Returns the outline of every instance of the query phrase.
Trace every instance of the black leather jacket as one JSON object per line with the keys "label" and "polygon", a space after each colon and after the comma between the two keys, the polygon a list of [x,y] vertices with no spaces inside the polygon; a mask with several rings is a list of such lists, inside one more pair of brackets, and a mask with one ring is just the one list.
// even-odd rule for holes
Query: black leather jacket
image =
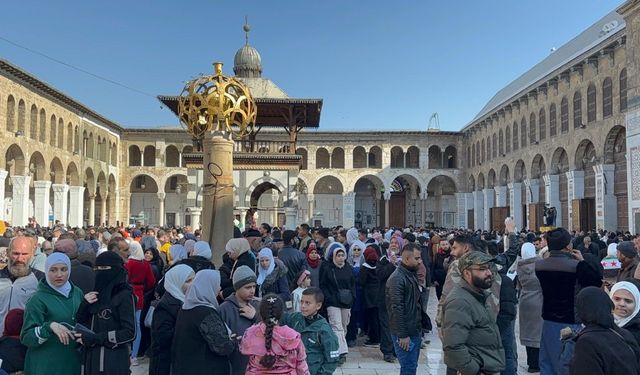
{"label": "black leather jacket", "polygon": [[385,297],[391,334],[400,338],[419,336],[421,333],[421,326],[420,293],[415,270],[411,271],[401,263],[392,274],[387,281],[385,291]]}

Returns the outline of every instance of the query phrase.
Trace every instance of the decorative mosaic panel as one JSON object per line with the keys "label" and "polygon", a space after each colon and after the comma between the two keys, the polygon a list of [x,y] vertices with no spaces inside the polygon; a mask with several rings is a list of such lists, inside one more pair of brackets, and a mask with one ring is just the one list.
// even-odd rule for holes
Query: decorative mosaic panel
{"label": "decorative mosaic panel", "polygon": [[630,167],[631,171],[631,177],[632,181],[631,185],[632,189],[632,200],[640,200],[640,147],[634,147],[630,149],[630,157],[631,163]]}

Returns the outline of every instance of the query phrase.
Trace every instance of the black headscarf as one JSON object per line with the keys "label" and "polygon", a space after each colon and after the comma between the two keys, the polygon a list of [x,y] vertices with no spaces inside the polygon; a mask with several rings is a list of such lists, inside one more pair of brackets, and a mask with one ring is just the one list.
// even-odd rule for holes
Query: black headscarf
{"label": "black headscarf", "polygon": [[576,300],[576,314],[579,319],[585,326],[596,325],[606,328],[614,328],[615,324],[614,319],[612,314],[613,304],[610,298],[602,289],[595,287],[587,287],[578,293]]}
{"label": "black headscarf", "polygon": [[[94,303],[90,306],[89,311],[93,314],[111,306],[111,299],[113,294],[125,288],[130,288],[127,282],[127,273],[122,259],[120,255],[110,251],[105,251],[96,258],[95,283],[94,290],[98,292],[98,301]],[[97,268],[110,265],[111,269],[100,270]]]}

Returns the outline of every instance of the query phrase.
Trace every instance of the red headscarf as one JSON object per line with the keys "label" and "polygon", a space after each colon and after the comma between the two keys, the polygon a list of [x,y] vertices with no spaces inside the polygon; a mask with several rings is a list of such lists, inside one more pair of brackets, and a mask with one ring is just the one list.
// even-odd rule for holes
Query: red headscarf
{"label": "red headscarf", "polygon": [[365,261],[369,264],[373,266],[379,260],[378,255],[376,251],[373,247],[369,246],[365,249],[364,255]]}
{"label": "red headscarf", "polygon": [[5,324],[3,336],[15,337],[19,338],[23,323],[24,310],[20,309],[11,309],[7,314],[5,318]]}
{"label": "red headscarf", "polygon": [[316,268],[320,265],[321,260],[319,255],[317,259],[313,260],[310,258],[311,251],[315,250],[317,253],[317,249],[315,243],[311,242],[310,244],[309,242],[308,248],[306,254],[306,258],[307,262],[311,268],[315,269]]}

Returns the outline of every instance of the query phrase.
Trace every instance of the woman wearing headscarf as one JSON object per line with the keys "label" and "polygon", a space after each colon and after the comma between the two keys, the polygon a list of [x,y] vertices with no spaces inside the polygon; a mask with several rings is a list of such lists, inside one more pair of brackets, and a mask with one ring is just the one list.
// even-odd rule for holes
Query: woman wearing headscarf
{"label": "woman wearing headscarf", "polygon": [[203,270],[196,274],[193,283],[186,296],[184,304],[178,314],[173,342],[173,354],[172,373],[196,375],[201,374],[211,374],[212,370],[219,374],[230,374],[231,369],[228,356],[232,353],[237,346],[235,338],[231,338],[227,327],[218,311],[217,295],[220,290],[220,273],[216,270]]}
{"label": "woman wearing headscarf", "polygon": [[71,375],[80,374],[80,359],[77,353],[75,338],[71,332],[76,323],[76,313],[83,299],[82,291],[69,282],[69,276],[71,271],[69,258],[64,253],[52,253],[46,260],[45,268],[46,274],[44,279],[39,282],[37,290],[28,301],[25,308],[24,322],[20,336],[22,343],[28,347],[25,362],[25,374],[34,375]]}
{"label": "woman wearing headscarf", "polygon": [[324,303],[327,307],[327,314],[329,323],[338,338],[339,345],[340,363],[342,364],[346,361],[346,357],[348,350],[345,334],[350,318],[350,310],[356,296],[355,285],[355,279],[353,275],[352,267],[346,261],[346,250],[342,244],[335,242],[328,246],[326,255],[330,257],[331,261],[323,268],[320,278],[320,287],[326,297]]}
{"label": "woman wearing headscarf", "polygon": [[94,291],[86,294],[77,314],[77,321],[93,331],[77,331],[76,336],[84,348],[83,353],[83,374],[101,374],[126,375],[130,374],[129,347],[128,343],[134,340],[135,332],[134,312],[135,302],[132,289],[127,282],[127,275],[122,258],[117,253],[106,251],[97,257],[95,267],[96,279]]}
{"label": "woman wearing headscarf", "polygon": [[197,274],[200,270],[209,269],[216,269],[211,261],[212,253],[209,243],[205,241],[197,241],[194,245],[193,250],[187,259],[184,259],[179,262],[181,264],[185,264],[193,268]]}
{"label": "woman wearing headscarf", "polygon": [[188,257],[188,254],[186,249],[184,245],[178,244],[173,244],[169,249],[171,260],[170,264],[172,265]]}
{"label": "woman wearing headscarf", "polygon": [[154,290],[156,281],[149,263],[144,260],[144,254],[141,246],[137,241],[132,241],[129,246],[130,254],[126,263],[125,267],[128,273],[128,281],[132,288],[136,299],[135,313],[136,329],[136,335],[132,345],[131,358],[131,365],[135,366],[139,365],[137,360],[141,339],[141,313],[144,306],[144,295]]}
{"label": "woman wearing headscarf", "polygon": [[576,301],[576,315],[585,327],[576,337],[574,354],[570,363],[570,374],[575,375],[621,375],[638,374],[640,370],[640,348],[632,334],[616,325],[612,313],[614,306],[610,298],[602,289],[595,287],[586,287],[577,294]]}
{"label": "woman wearing headscarf", "polygon": [[20,330],[21,332],[24,316],[24,309],[12,309],[7,312],[4,322],[4,331],[0,340],[0,357],[2,361],[0,368],[8,373],[12,373],[24,370],[24,365],[27,348],[20,341]]}
{"label": "woman wearing headscarf", "polygon": [[192,239],[187,239],[189,240],[184,241],[184,247],[186,251],[187,256],[188,256],[192,255],[196,241]]}
{"label": "woman wearing headscarf", "polygon": [[543,321],[542,316],[541,318],[543,298],[541,286],[535,274],[535,262],[540,259],[536,254],[535,246],[531,243],[527,242],[522,245],[521,250],[521,259],[518,260],[517,267],[518,282],[520,290],[519,313],[520,335],[520,341],[522,345],[526,347],[527,359],[527,363],[529,372],[534,372],[539,371],[539,352]]}
{"label": "woman wearing headscarf", "polygon": [[162,278],[162,274],[164,269],[164,263],[161,256],[159,251],[154,248],[149,248],[144,251],[144,258],[150,265],[156,281],[158,281]]}
{"label": "woman wearing headscarf", "polygon": [[234,293],[232,277],[236,269],[243,265],[245,265],[255,272],[256,266],[255,259],[251,253],[249,243],[246,238],[235,238],[230,240],[229,240],[225,246],[225,256],[223,256],[223,266],[221,266],[221,276],[222,298],[224,299]]}
{"label": "woman wearing headscarf", "polygon": [[287,268],[279,259],[275,259],[270,248],[264,247],[258,254],[257,279],[256,296],[261,298],[263,296],[270,293],[276,294],[286,301],[290,300],[290,293],[287,275]]}
{"label": "woman wearing headscarf", "polygon": [[379,344],[380,340],[379,329],[378,306],[378,301],[379,281],[376,272],[376,268],[378,260],[378,255],[376,250],[373,245],[369,245],[364,252],[364,258],[359,275],[358,283],[362,289],[362,302],[366,324],[364,324],[369,341],[365,342],[365,346],[374,346]]}
{"label": "woman wearing headscarf", "polygon": [[305,257],[307,266],[307,268],[310,272],[311,284],[312,287],[319,287],[320,283],[320,271],[322,259],[319,254],[317,250],[316,246],[314,242],[310,242],[307,248]]}
{"label": "woman wearing headscarf", "polygon": [[[349,347],[356,346],[356,341],[359,327],[363,332],[365,329],[362,302],[362,296],[363,290],[361,285],[356,281],[356,297],[351,309],[351,316],[349,324],[347,328],[346,339]],[[362,241],[356,240],[351,243],[348,251],[347,262],[352,268],[352,270],[355,280],[359,280],[359,276],[361,268],[361,264],[364,263],[364,256],[363,254],[366,247]]]}
{"label": "woman wearing headscarf", "polygon": [[640,311],[640,292],[635,284],[627,281],[622,281],[614,284],[609,294],[614,305],[613,314],[616,325],[629,331],[635,337],[637,342],[640,343],[640,315],[638,314]]}
{"label": "woman wearing headscarf", "polygon": [[171,268],[164,276],[164,284],[165,292],[155,309],[153,316],[151,331],[152,344],[151,347],[151,356],[149,368],[149,375],[169,375],[171,371],[171,361],[172,345],[178,311],[181,309],[185,299],[185,295],[188,291],[195,276],[195,273],[192,268],[183,264]]}

